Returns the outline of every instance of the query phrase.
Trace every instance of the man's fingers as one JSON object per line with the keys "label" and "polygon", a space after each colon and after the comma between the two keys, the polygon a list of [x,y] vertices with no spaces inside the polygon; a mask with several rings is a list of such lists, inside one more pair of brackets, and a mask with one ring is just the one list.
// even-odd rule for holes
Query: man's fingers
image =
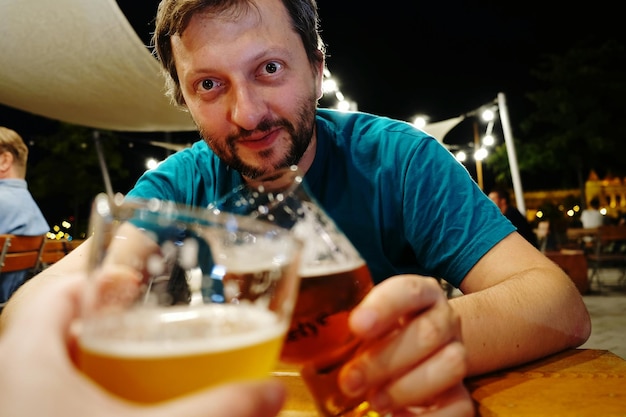
{"label": "man's fingers", "polygon": [[414,405],[429,405],[438,393],[445,392],[457,385],[462,383],[467,371],[466,358],[464,346],[458,341],[447,345],[419,365],[412,368],[379,390],[375,391],[370,400],[377,409],[384,410],[392,410]]}
{"label": "man's fingers", "polygon": [[416,275],[400,275],[388,279],[377,285],[351,313],[350,322],[351,330],[359,337],[366,339],[375,339],[398,325],[398,317],[410,317],[428,308],[446,296],[436,280]]}

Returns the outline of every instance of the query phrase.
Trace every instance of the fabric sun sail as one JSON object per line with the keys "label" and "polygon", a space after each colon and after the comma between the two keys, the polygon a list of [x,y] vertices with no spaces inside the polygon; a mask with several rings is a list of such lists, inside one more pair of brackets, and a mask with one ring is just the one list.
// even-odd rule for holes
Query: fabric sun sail
{"label": "fabric sun sail", "polygon": [[164,94],[164,78],[155,59],[136,33],[114,0],[0,0],[0,50],[3,58],[0,67],[0,103],[41,116],[83,126],[107,130],[152,132],[159,131],[190,131],[196,128],[188,113],[174,106]]}

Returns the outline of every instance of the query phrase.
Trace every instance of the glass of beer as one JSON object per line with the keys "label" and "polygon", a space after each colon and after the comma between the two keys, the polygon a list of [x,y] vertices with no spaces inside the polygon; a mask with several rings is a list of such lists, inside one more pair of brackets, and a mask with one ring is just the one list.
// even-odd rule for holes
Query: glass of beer
{"label": "glass of beer", "polygon": [[280,358],[284,364],[297,366],[303,379],[316,402],[316,406],[322,416],[379,416],[363,398],[350,398],[343,395],[338,387],[337,380],[340,368],[355,354],[361,343],[349,330],[348,320],[350,312],[365,296],[373,286],[369,269],[360,255],[345,235],[312,197],[306,188],[302,175],[296,167],[291,167],[258,179],[254,183],[239,187],[210,206],[214,212],[229,212],[243,214],[287,228],[305,243],[300,268],[301,277],[299,294],[292,320]]}
{"label": "glass of beer", "polygon": [[168,400],[207,387],[234,381],[269,377],[276,364],[289,327],[299,288],[299,265],[302,243],[287,230],[258,220],[226,213],[217,214],[204,209],[186,207],[158,200],[127,200],[122,196],[98,195],[93,203],[88,266],[88,283],[82,302],[82,310],[77,332],[77,365],[86,375],[114,394],[134,402],[151,403]]}

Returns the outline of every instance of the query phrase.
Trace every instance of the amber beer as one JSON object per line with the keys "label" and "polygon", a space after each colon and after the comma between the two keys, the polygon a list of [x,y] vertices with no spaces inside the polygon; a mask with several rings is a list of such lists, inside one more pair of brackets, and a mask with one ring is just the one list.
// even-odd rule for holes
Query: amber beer
{"label": "amber beer", "polygon": [[302,365],[301,374],[323,415],[334,416],[358,406],[364,400],[344,398],[337,386],[337,376],[341,367],[354,353],[358,346],[358,340],[351,334],[348,324],[348,318],[351,311],[365,296],[373,286],[369,269],[361,259],[357,259],[352,265],[334,265],[332,269],[304,268],[301,274],[300,290],[292,320],[281,354],[281,362]]}
{"label": "amber beer", "polygon": [[79,339],[78,364],[84,373],[111,392],[129,400],[142,403],[151,403],[170,399],[203,388],[236,380],[267,377],[277,361],[286,331],[286,327],[273,312],[251,305],[208,304],[196,308],[182,307],[158,307],[127,312],[88,324]]}

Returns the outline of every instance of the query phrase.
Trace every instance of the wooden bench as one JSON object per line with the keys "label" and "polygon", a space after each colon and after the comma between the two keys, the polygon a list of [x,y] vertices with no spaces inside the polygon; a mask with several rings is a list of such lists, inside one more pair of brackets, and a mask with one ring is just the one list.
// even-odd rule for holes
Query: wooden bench
{"label": "wooden bench", "polygon": [[0,273],[24,270],[33,270],[37,267],[41,254],[45,238],[45,235],[35,236],[6,235],[0,235],[0,246],[2,246],[2,250],[0,253]]}
{"label": "wooden bench", "polygon": [[[28,280],[37,270],[46,235],[34,236],[25,236],[8,234],[0,235],[0,279],[2,279],[2,274],[12,272],[25,271],[24,280]],[[0,312],[4,305],[4,301],[0,305]]]}
{"label": "wooden bench", "polygon": [[84,241],[75,239],[71,240],[67,240],[65,239],[61,240],[47,239],[44,244],[40,259],[40,263],[37,269],[42,270],[59,261]]}
{"label": "wooden bench", "polygon": [[49,265],[53,264],[61,259],[68,253],[66,247],[65,242],[61,240],[51,240],[49,239],[45,241],[43,250],[40,258],[41,264],[42,269]]}
{"label": "wooden bench", "polygon": [[566,243],[567,247],[571,249],[581,249],[587,252],[593,250],[593,245],[595,244],[595,240],[598,233],[598,228],[568,228],[566,231],[567,242]]}

